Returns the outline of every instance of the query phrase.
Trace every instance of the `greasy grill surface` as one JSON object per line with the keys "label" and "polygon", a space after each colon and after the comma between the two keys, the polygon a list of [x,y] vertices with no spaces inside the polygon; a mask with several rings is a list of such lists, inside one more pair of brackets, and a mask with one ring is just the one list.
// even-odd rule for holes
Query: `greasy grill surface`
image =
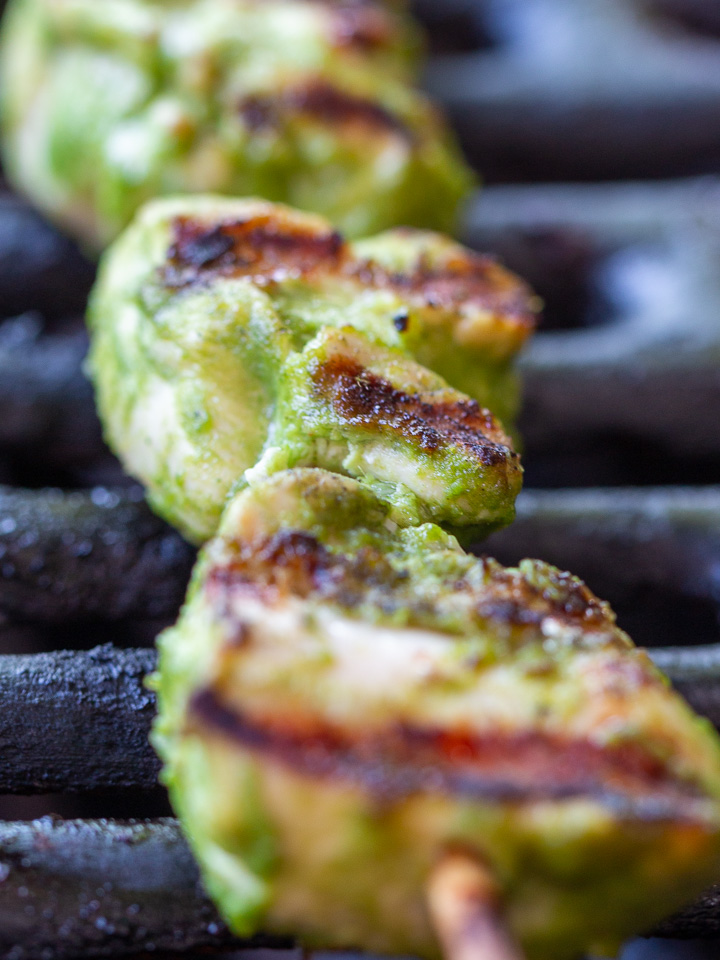
{"label": "greasy grill surface", "polygon": [[[720,485],[720,317],[720,20],[713,4],[686,0],[418,0],[416,7],[431,27],[432,58],[426,84],[445,102],[473,163],[492,181],[556,181],[555,185],[490,186],[472,203],[465,236],[477,250],[492,249],[530,281],[546,302],[546,326],[524,359],[527,402],[523,428],[530,485],[587,489],[529,490],[520,497],[518,522],[479,548],[510,564],[525,555],[538,556],[581,575],[619,610],[620,619],[698,710],[720,727]],[[80,319],[94,270],[74,246],[41,221],[20,198],[0,194],[0,484],[0,658],[0,794],[78,793],[128,798],[155,785],[159,764],[146,740],[155,700],[143,681],[155,662],[154,651],[111,647],[108,637],[130,646],[176,615],[195,554],[180,537],[152,515],[102,446],[90,388],[80,369],[87,344]],[[196,868],[174,820],[121,824],[44,819],[30,823],[0,823],[0,957],[44,960],[227,945],[231,940],[199,884]],[[669,937],[720,935],[720,886],[658,932]],[[228,238],[216,235],[190,245],[194,271],[228,253]],[[597,489],[599,484],[695,483],[692,487]],[[349,106],[322,102],[313,90],[304,108],[335,110]],[[258,123],[271,121],[267,104],[250,104]],[[688,179],[636,183],[611,180],[675,176]],[[47,486],[88,488],[75,494],[35,488]],[[49,652],[60,645],[94,650]]]}

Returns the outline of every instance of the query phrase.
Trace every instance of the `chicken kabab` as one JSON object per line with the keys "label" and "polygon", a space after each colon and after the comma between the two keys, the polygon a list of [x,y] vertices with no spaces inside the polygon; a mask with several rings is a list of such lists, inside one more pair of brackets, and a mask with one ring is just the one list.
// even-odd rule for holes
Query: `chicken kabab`
{"label": "chicken kabab", "polygon": [[105,245],[127,224],[138,206],[159,194],[213,192],[234,195],[255,194],[326,214],[349,235],[361,236],[401,223],[450,231],[472,179],[445,124],[425,98],[410,86],[418,47],[416,31],[403,14],[370,1],[331,3],[313,0],[10,0],[3,30],[2,65],[5,171],[43,210],[94,248]]}
{"label": "chicken kabab", "polygon": [[574,960],[587,950],[604,954],[698,893],[720,870],[720,746],[708,722],[698,719],[582,582],[539,561],[525,561],[515,570],[464,553],[453,538],[432,524],[404,528],[393,521],[387,504],[362,483],[318,470],[281,472],[241,492],[228,506],[218,536],[203,551],[180,622],[160,639],[159,712],[153,739],[165,763],[164,776],[210,890],[234,931],[291,933],[307,944],[436,958],[439,936],[453,953],[453,935],[487,940],[484,925],[459,927],[448,900],[463,912],[462,891],[501,908],[508,935],[492,935],[484,957],[520,956],[505,945],[516,940],[530,960]]}
{"label": "chicken kabab", "polygon": [[401,229],[349,245],[323,218],[260,201],[199,197],[160,200],[148,205],[105,257],[88,314],[93,335],[90,364],[107,438],[130,472],[146,484],[152,505],[193,540],[202,542],[215,532],[226,497],[239,484],[294,466],[317,466],[360,478],[392,503],[394,519],[405,524],[432,521],[465,536],[477,536],[510,521],[521,482],[520,460],[494,414],[510,426],[519,393],[512,361],[533,327],[535,299],[523,283],[493,262],[437,234]]}

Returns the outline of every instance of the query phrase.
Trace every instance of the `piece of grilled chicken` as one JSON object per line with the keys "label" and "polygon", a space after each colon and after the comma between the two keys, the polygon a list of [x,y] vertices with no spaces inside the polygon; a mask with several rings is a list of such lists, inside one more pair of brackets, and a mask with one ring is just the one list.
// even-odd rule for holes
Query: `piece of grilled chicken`
{"label": "piece of grilled chicken", "polygon": [[401,224],[453,231],[460,203],[474,181],[447,127],[432,105],[411,85],[419,59],[418,31],[403,12],[370,0],[338,3],[312,0],[9,0],[2,38],[3,151],[5,172],[39,207],[92,248],[104,247],[130,220],[135,210],[152,197],[177,193],[255,194],[325,214],[349,234],[360,236]]}
{"label": "piece of grilled chicken", "polygon": [[488,258],[473,253],[439,234],[400,229],[349,245],[324,219],[263,201],[196,197],[157,201],[147,206],[104,258],[89,315],[93,335],[90,364],[107,438],[132,474],[146,485],[154,508],[199,543],[215,532],[227,493],[238,484],[292,466],[319,466],[362,479],[393,504],[395,519],[404,523],[432,521],[472,537],[510,521],[521,482],[519,459],[494,413],[511,422],[519,393],[512,361],[534,325],[535,299],[524,284]]}
{"label": "piece of grilled chicken", "polygon": [[710,724],[697,718],[580,580],[535,560],[511,569],[465,554],[451,537],[432,524],[404,529],[392,521],[387,505],[363,484],[319,470],[284,471],[241,493],[229,505],[218,537],[204,549],[180,622],[160,640],[159,710],[153,739],[165,762],[164,776],[213,896],[234,930],[292,933],[308,944],[434,957],[439,953],[425,896],[429,883],[436,911],[443,908],[434,877],[444,857],[482,864],[502,899],[506,924],[531,960],[570,960],[589,950],[604,954],[694,896],[720,870],[720,748]]}

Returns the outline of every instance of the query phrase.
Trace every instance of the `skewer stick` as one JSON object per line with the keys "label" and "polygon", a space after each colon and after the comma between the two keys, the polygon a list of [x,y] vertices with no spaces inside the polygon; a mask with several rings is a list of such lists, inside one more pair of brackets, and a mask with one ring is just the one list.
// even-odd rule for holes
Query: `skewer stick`
{"label": "skewer stick", "polygon": [[468,854],[453,852],[444,856],[432,872],[427,887],[427,896],[430,915],[447,960],[524,960],[520,949],[513,941],[502,919],[498,889],[491,875],[481,862]]}

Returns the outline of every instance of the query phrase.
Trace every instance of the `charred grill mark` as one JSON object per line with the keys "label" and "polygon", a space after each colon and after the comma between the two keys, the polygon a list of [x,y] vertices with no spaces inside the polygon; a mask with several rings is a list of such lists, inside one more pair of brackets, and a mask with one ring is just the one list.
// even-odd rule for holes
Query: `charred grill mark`
{"label": "charred grill mark", "polygon": [[470,305],[493,314],[511,318],[530,332],[535,326],[537,312],[532,291],[522,280],[508,273],[491,257],[469,252],[457,255],[441,266],[433,266],[422,256],[408,272],[390,272],[372,260],[357,261],[351,268],[354,275],[362,284],[370,287],[391,289],[425,307],[455,311]]}
{"label": "charred grill mark", "polygon": [[[313,277],[319,280],[335,278],[371,289],[390,289],[423,307],[458,311],[471,306],[510,319],[529,333],[536,323],[531,290],[520,280],[507,273],[489,257],[473,254],[458,256],[442,267],[430,267],[422,257],[408,273],[390,272],[374,261],[353,258],[341,235],[336,231],[315,232],[296,223],[285,222],[268,214],[211,225],[191,217],[181,216],[175,218],[172,225],[173,238],[162,273],[164,283],[169,287],[178,288],[215,276],[248,277],[262,285],[297,277]],[[248,122],[264,124],[268,104],[256,99],[247,103]],[[408,310],[400,310],[392,320],[400,333],[407,330]]]}
{"label": "charred grill mark", "polygon": [[239,105],[239,115],[247,128],[254,133],[277,126],[280,119],[280,109],[282,102],[278,96],[274,97],[270,94],[254,94],[244,98]]}
{"label": "charred grill mark", "polygon": [[596,597],[583,581],[572,575],[540,562],[535,562],[536,582],[530,582],[526,576],[516,570],[506,569],[492,559],[483,558],[488,578],[485,591],[477,597],[475,608],[477,616],[482,620],[511,624],[517,626],[540,626],[548,617],[567,625],[573,625],[585,631],[611,631],[615,629],[615,619],[609,605]]}
{"label": "charred grill mark", "polygon": [[305,776],[356,782],[381,799],[395,799],[421,792],[445,793],[472,799],[499,802],[532,802],[589,797],[612,808],[615,812],[649,819],[675,819],[687,816],[689,804],[701,795],[694,784],[675,778],[662,763],[636,743],[603,748],[588,741],[545,734],[541,732],[476,734],[397,725],[374,733],[356,736],[318,720],[303,724],[302,720],[262,723],[227,707],[214,690],[207,688],[196,693],[190,704],[190,719],[199,726],[216,731],[252,751],[273,758]]}
{"label": "charred grill mark", "polygon": [[405,574],[394,570],[386,558],[378,551],[369,547],[362,548],[352,556],[331,553],[313,536],[305,532],[285,530],[254,544],[236,544],[233,559],[224,565],[214,567],[209,571],[206,581],[209,594],[214,599],[226,599],[236,589],[248,589],[256,593],[270,590],[274,593],[289,594],[302,598],[312,595],[327,600],[332,600],[351,608],[357,605],[370,589],[379,587],[388,592],[397,584],[405,579]]}
{"label": "charred grill mark", "polygon": [[376,0],[315,0],[327,8],[329,19],[329,41],[333,46],[355,48],[362,51],[371,51],[385,47],[391,47],[397,31],[394,27],[394,23],[387,11]]}
{"label": "charred grill mark", "polygon": [[[307,532],[285,530],[254,543],[233,543],[233,558],[208,570],[206,586],[211,603],[220,608],[233,631],[238,625],[233,609],[233,599],[237,591],[275,599],[279,596],[311,597],[351,611],[368,600],[377,610],[390,616],[401,609],[406,625],[443,630],[442,611],[431,597],[418,595],[409,572],[400,565],[393,565],[379,549],[367,545],[351,555],[331,552]],[[533,584],[520,571],[504,569],[494,560],[482,559],[484,581],[481,587],[461,575],[439,586],[446,596],[472,595],[472,605],[462,604],[467,615],[471,611],[477,629],[492,630],[494,625],[531,629],[518,642],[538,637],[540,629],[548,621],[576,630],[579,639],[589,636],[594,650],[600,642],[625,649],[624,635],[616,629],[613,615],[607,604],[597,599],[581,580],[537,562],[538,582]],[[643,663],[634,658],[605,667],[608,684],[639,687],[650,681]]]}
{"label": "charred grill mark", "polygon": [[260,215],[246,219],[223,223],[209,227],[204,223],[189,217],[176,217],[172,224],[173,242],[168,253],[163,279],[167,286],[178,288],[215,276],[247,276],[261,285],[308,274],[320,267],[338,270],[345,254],[343,238],[336,232],[316,233],[296,225],[280,223],[270,215]]}
{"label": "charred grill mark", "polygon": [[321,590],[323,583],[337,575],[338,565],[328,550],[314,537],[303,531],[281,531],[258,546],[254,553],[253,560],[260,568],[268,571],[275,581],[276,586],[280,585],[290,588],[297,595],[306,596],[312,592]]}
{"label": "charred grill mark", "polygon": [[393,318],[393,324],[396,330],[400,333],[404,333],[408,331],[410,320],[408,310],[401,310]]}
{"label": "charred grill mark", "polygon": [[329,400],[337,414],[349,424],[366,427],[410,439],[424,451],[431,454],[450,444],[461,446],[470,452],[485,466],[493,466],[519,459],[491,413],[472,400],[430,402],[415,394],[405,393],[347,356],[335,356],[317,366],[312,374],[314,387],[318,396]]}
{"label": "charred grill mark", "polygon": [[414,134],[400,118],[374,100],[349,93],[320,78],[314,78],[309,82],[274,92],[254,94],[243,99],[239,106],[239,114],[248,127],[254,132],[281,126],[284,115],[301,114],[327,125],[346,128],[354,127],[365,131],[399,136],[410,144],[415,140]]}

